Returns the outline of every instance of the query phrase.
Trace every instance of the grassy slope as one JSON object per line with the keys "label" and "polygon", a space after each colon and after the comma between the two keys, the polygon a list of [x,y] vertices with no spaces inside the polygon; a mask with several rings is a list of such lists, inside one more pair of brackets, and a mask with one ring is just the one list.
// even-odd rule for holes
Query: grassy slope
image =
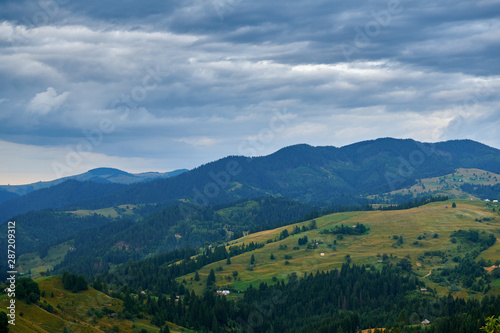
{"label": "grassy slope", "polygon": [[48,252],[48,255],[42,259],[39,256],[38,252],[29,253],[21,255],[17,263],[18,264],[17,268],[18,272],[26,274],[31,270],[31,277],[36,278],[41,276],[40,273],[42,272],[46,272],[47,269],[52,270],[55,265],[59,264],[63,260],[65,255],[71,249],[72,245],[72,241],[68,241],[52,247]]}
{"label": "grassy slope", "polygon": [[[16,326],[10,326],[10,332],[62,332],[66,326],[75,333],[82,332],[106,332],[116,325],[120,332],[138,332],[144,328],[149,332],[158,332],[159,328],[152,325],[145,319],[133,322],[129,320],[114,318],[105,315],[101,318],[94,316],[88,316],[87,312],[92,308],[99,309],[106,307],[118,313],[123,310],[122,300],[115,299],[91,288],[75,294],[64,289],[60,277],[55,276],[37,279],[41,291],[45,291],[45,297],[41,297],[40,304],[51,304],[57,312],[52,314],[34,305],[28,305],[18,299],[16,303]],[[8,301],[3,294],[0,300],[0,309],[5,311]],[[180,328],[174,325],[170,327],[172,332],[180,332]],[[19,315],[23,311],[23,316]],[[50,297],[52,292],[54,296]]]}
{"label": "grassy slope", "polygon": [[137,205],[125,204],[117,207],[112,207],[95,210],[84,210],[68,211],[68,213],[72,213],[80,217],[93,215],[94,214],[101,215],[105,217],[113,218],[117,218],[130,217],[135,215],[134,209],[140,207]]}
{"label": "grassy slope", "polygon": [[[199,272],[201,279],[198,283],[191,280],[194,274],[179,278],[179,282],[185,278],[188,282],[187,287],[198,293],[202,291],[210,269],[215,269],[218,287],[230,286],[237,289],[245,289],[250,284],[255,285],[263,281],[271,282],[273,277],[286,278],[291,272],[295,272],[300,276],[306,273],[332,269],[341,266],[345,261],[345,257],[348,253],[355,264],[373,264],[379,266],[377,254],[387,254],[394,257],[388,260],[396,263],[409,253],[414,272],[423,278],[430,270],[452,264],[451,260],[444,264],[434,259],[426,258],[420,263],[417,258],[427,251],[447,251],[451,256],[462,255],[471,248],[466,244],[452,244],[449,237],[452,231],[460,229],[478,229],[493,233],[500,239],[500,215],[487,209],[481,201],[456,201],[458,208],[443,208],[446,206],[451,207],[452,202],[440,202],[413,209],[399,211],[351,212],[328,215],[316,219],[319,228],[292,236],[283,240],[268,244],[263,248],[231,258],[232,264],[227,266],[225,260],[205,266]],[[335,235],[320,235],[319,231],[341,223],[348,225],[361,223],[371,228],[369,235],[347,236],[341,241],[337,240],[336,249],[327,248],[337,239]],[[292,231],[293,225],[246,236],[231,243],[236,244],[255,242],[265,242],[269,239],[278,237],[283,228]],[[297,244],[298,237],[308,236],[309,241],[318,240],[324,242],[314,250],[307,250],[305,245],[298,250],[292,250]],[[500,259],[500,241],[479,256],[494,261]],[[393,235],[402,235],[405,240],[403,246],[395,246]],[[231,275],[233,271],[238,271],[238,280],[228,282],[225,277]],[[255,257],[257,263],[252,271],[248,270],[252,253]],[[489,216],[492,221],[479,223],[474,219],[482,219]],[[291,255],[290,264],[285,266],[284,255]],[[492,288],[491,293],[500,293],[500,287]],[[420,236],[424,237],[417,246],[413,244]],[[279,245],[287,244],[287,250],[279,250]],[[272,252],[277,260],[269,260]],[[298,226],[306,225],[310,222],[301,222]],[[217,271],[216,267],[222,267],[224,271]],[[439,238],[432,238],[435,233],[439,234]],[[458,245],[462,246],[460,250],[456,249]]]}
{"label": "grassy slope", "polygon": [[[443,175],[445,176],[422,179],[419,183],[411,187],[391,192],[388,194],[411,194],[415,197],[421,193],[425,193],[435,195],[448,195],[452,198],[471,199],[479,199],[474,196],[461,190],[460,186],[466,183],[477,185],[494,185],[500,183],[500,175],[482,170],[478,169],[468,169],[460,168],[453,174]],[[368,197],[373,199],[379,197],[383,197],[387,194],[383,194],[379,196],[376,195]]]}

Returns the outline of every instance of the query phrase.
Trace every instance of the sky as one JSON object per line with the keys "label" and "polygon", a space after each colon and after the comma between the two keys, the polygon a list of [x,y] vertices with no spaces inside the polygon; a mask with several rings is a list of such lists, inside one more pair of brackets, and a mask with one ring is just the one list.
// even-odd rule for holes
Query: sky
{"label": "sky", "polygon": [[370,1],[302,0],[291,1],[233,0],[175,0],[171,1],[93,0],[2,0],[0,6],[0,184],[22,184],[53,179],[81,173],[97,167],[113,167],[130,172],[167,171],[183,168],[191,169],[229,155],[259,156],[269,154],[286,146],[302,143],[318,146],[340,146],[381,137],[410,138],[425,142],[469,138],[500,149],[500,60],[500,0],[455,1],[374,0]]}

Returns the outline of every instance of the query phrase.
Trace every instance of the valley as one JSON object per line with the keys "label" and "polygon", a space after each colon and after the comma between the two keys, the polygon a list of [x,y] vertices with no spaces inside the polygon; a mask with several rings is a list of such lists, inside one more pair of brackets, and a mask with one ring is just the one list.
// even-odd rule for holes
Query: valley
{"label": "valley", "polygon": [[[339,148],[300,145],[284,148],[271,155],[254,158],[231,156],[167,178],[157,174],[155,179],[124,183],[132,175],[107,169],[95,169],[90,175],[103,176],[98,182],[71,179],[0,203],[0,216],[16,221],[17,269],[19,278],[33,279],[39,286],[40,298],[31,302],[18,299],[19,327],[10,327],[13,332],[205,332],[267,332],[348,331],[384,327],[390,332],[451,332],[465,325],[483,325],[487,315],[498,315],[496,304],[500,302],[500,181],[500,151],[468,140],[427,145],[410,140],[379,139]],[[75,292],[63,288],[61,276],[67,272],[80,276],[89,282],[89,289]],[[417,152],[426,153],[424,162],[408,174],[401,173],[401,161]],[[446,311],[436,311],[428,306],[437,302],[451,304]],[[424,318],[432,323],[427,327],[418,325]],[[6,304],[7,296],[3,293],[0,304]],[[262,304],[272,305],[266,312]],[[2,235],[0,245],[7,241]]]}

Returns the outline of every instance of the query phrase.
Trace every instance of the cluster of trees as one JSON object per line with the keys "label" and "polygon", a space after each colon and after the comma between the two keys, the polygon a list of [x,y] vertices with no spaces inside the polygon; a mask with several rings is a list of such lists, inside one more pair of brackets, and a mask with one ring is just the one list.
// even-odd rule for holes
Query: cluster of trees
{"label": "cluster of trees", "polygon": [[388,210],[398,210],[409,209],[418,207],[434,202],[446,201],[450,198],[447,196],[438,195],[436,196],[432,196],[428,197],[426,196],[418,198],[401,203],[397,205],[381,206],[378,209],[383,211]]}
{"label": "cluster of trees", "polygon": [[62,278],[63,286],[66,290],[70,290],[71,292],[76,293],[83,290],[88,290],[88,283],[84,276],[82,275],[78,275],[70,273],[66,271],[63,275]]}
{"label": "cluster of trees", "polygon": [[291,232],[290,233],[287,229],[283,229],[280,233],[278,238],[270,239],[267,240],[267,243],[270,243],[287,238],[291,235],[299,234],[306,231],[311,230],[317,229],[317,223],[315,219],[313,219],[306,225],[302,225],[302,227],[296,226],[293,228]]}
{"label": "cluster of trees", "polygon": [[25,300],[28,304],[32,303],[36,304],[40,299],[40,290],[38,284],[33,280],[29,278],[21,277],[16,280],[16,287],[15,294],[16,298]]}
{"label": "cluster of trees", "polygon": [[470,229],[466,231],[462,230],[455,231],[450,234],[450,238],[456,238],[464,240],[480,245],[480,251],[483,251],[490,247],[494,245],[496,241],[495,235],[491,233],[488,234],[484,231],[480,232],[479,230]]}
{"label": "cluster of trees", "polygon": [[[432,273],[429,277],[432,281],[446,285],[454,285],[459,283],[464,288],[469,288],[474,291],[481,292],[481,291],[486,292],[491,288],[490,284],[492,281],[492,277],[483,268],[488,264],[483,260],[476,262],[472,256],[467,255],[463,258],[459,258],[458,265],[452,268],[445,268],[437,269],[433,275]],[[456,286],[451,288],[457,288]]]}
{"label": "cluster of trees", "polygon": [[465,184],[461,185],[461,189],[465,192],[472,194],[481,198],[482,199],[499,199],[500,197],[500,184],[490,185]]}
{"label": "cluster of trees", "polygon": [[261,243],[257,243],[251,242],[247,245],[246,246],[244,242],[240,245],[234,245],[229,247],[229,256],[231,257],[247,252],[253,251],[257,249],[261,248],[265,246],[265,244]]}
{"label": "cluster of trees", "polygon": [[298,244],[299,246],[304,245],[306,245],[308,243],[308,239],[307,235],[298,239]]}
{"label": "cluster of trees", "polygon": [[344,226],[344,224],[338,225],[334,228],[330,230],[327,229],[321,230],[320,234],[332,234],[353,235],[362,235],[366,233],[369,229],[369,228],[364,225],[360,223],[358,223],[354,226]]}

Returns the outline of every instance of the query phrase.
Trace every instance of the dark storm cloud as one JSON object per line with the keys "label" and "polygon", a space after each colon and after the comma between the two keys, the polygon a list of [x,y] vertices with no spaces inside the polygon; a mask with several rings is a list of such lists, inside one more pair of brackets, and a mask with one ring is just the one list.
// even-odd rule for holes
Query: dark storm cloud
{"label": "dark storm cloud", "polygon": [[[249,153],[239,148],[250,142],[259,141],[277,114],[286,119],[286,125],[254,153],[265,154],[286,145],[302,142],[319,145],[341,145],[382,136],[409,137],[425,141],[469,137],[499,147],[500,141],[497,133],[499,77],[500,66],[496,56],[500,50],[500,1],[420,1],[398,0],[376,1],[250,1],[246,0],[172,1],[98,1],[42,0],[42,1],[0,1],[0,144],[8,151],[19,151],[19,165],[34,155],[45,156],[45,175],[54,160],[63,162],[68,151],[89,140],[89,133],[102,133],[99,142],[92,145],[87,157],[75,170],[106,163],[125,169],[169,169],[194,166],[226,155]],[[105,133],[101,129],[102,121],[110,121],[112,129]]]}

